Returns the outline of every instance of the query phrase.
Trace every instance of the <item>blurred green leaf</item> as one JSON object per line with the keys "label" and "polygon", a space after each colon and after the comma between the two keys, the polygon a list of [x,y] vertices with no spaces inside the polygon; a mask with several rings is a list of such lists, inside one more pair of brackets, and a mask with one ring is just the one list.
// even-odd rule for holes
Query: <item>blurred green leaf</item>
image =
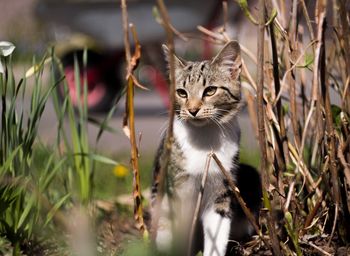
{"label": "blurred green leaf", "polygon": [[25,208],[24,208],[19,220],[17,224],[16,229],[22,228],[21,227],[30,213],[34,206],[35,200],[37,199],[35,195],[33,194],[31,194],[31,196],[28,202],[26,202],[26,204]]}
{"label": "blurred green leaf", "polygon": [[342,109],[338,106],[333,104],[332,106],[331,104],[331,110],[332,114],[333,122],[337,128],[340,128],[341,126],[341,118],[340,113],[341,115]]}
{"label": "blurred green leaf", "polygon": [[157,23],[162,24],[162,19],[158,9],[157,6],[153,6],[152,10],[152,14],[155,19]]}
{"label": "blurred green leaf", "polygon": [[10,169],[11,165],[13,165],[13,161],[18,152],[22,147],[22,144],[21,144],[17,146],[11,153],[7,158],[6,162],[1,166],[0,167],[0,175],[1,175],[6,172]]}
{"label": "blurred green leaf", "polygon": [[247,0],[236,0],[236,1],[243,11],[243,12],[245,15],[253,24],[258,25],[259,23],[257,21],[250,12],[249,9]]}
{"label": "blurred green leaf", "polygon": [[67,194],[61,198],[51,209],[47,215],[46,218],[46,222],[45,220],[44,226],[45,226],[51,221],[55,214],[59,209],[67,200],[71,195],[69,194]]}

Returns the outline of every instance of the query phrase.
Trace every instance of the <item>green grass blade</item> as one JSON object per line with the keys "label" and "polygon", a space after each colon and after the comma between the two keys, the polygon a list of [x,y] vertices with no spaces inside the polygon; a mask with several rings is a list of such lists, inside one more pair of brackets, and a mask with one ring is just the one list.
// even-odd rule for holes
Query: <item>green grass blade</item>
{"label": "green grass blade", "polygon": [[25,207],[21,215],[20,216],[19,220],[16,226],[17,231],[23,224],[31,211],[34,207],[35,200],[38,199],[35,197],[37,196],[33,194],[30,198],[28,202],[27,202]]}
{"label": "green grass blade", "polygon": [[51,209],[47,215],[46,218],[46,222],[45,220],[44,226],[46,226],[52,219],[57,211],[67,200],[67,199],[72,195],[68,194],[64,196],[51,208]]}
{"label": "green grass blade", "polygon": [[13,161],[18,152],[22,147],[22,145],[18,145],[12,152],[9,156],[6,161],[0,168],[0,176],[3,173],[7,172],[11,167],[11,166],[13,163]]}

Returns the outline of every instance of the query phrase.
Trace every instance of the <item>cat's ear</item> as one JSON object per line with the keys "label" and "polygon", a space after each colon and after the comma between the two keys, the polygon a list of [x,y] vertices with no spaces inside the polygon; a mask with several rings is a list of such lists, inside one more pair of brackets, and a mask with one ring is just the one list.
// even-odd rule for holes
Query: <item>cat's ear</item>
{"label": "cat's ear", "polygon": [[[180,69],[178,68],[184,69],[182,68],[186,67],[187,63],[185,60],[179,57],[174,54],[174,59],[175,69]],[[163,43],[162,47],[165,57],[166,60],[169,66],[170,60],[170,51],[168,47],[164,44]]]}
{"label": "cat's ear", "polygon": [[213,65],[217,65],[220,71],[221,71],[228,74],[232,79],[237,80],[241,72],[241,52],[239,43],[236,41],[231,41],[226,44],[218,54],[213,58],[212,63]]}

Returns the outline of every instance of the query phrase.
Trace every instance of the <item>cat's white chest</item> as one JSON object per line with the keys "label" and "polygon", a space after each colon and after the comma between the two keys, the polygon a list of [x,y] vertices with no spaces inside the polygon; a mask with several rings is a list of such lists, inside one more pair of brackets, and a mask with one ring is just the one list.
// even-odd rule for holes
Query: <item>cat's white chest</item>
{"label": "cat's white chest", "polygon": [[[234,164],[234,158],[238,152],[239,148],[239,128],[237,123],[235,121],[235,126],[231,127],[233,130],[224,132],[218,128],[218,131],[214,128],[205,130],[201,127],[195,127],[191,130],[176,120],[174,123],[174,134],[184,155],[184,170],[190,174],[195,175],[204,173],[208,154],[212,152],[215,153],[227,171],[231,170]],[[214,160],[211,160],[209,170],[209,174],[219,173],[221,172]]]}

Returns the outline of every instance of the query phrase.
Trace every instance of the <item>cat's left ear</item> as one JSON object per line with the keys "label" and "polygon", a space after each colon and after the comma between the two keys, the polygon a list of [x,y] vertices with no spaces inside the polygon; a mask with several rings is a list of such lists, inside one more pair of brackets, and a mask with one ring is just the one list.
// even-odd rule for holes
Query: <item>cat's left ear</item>
{"label": "cat's left ear", "polygon": [[217,65],[220,70],[225,73],[226,73],[234,80],[238,79],[239,76],[241,72],[241,52],[239,43],[236,41],[229,41],[223,48],[212,60],[212,64]]}

